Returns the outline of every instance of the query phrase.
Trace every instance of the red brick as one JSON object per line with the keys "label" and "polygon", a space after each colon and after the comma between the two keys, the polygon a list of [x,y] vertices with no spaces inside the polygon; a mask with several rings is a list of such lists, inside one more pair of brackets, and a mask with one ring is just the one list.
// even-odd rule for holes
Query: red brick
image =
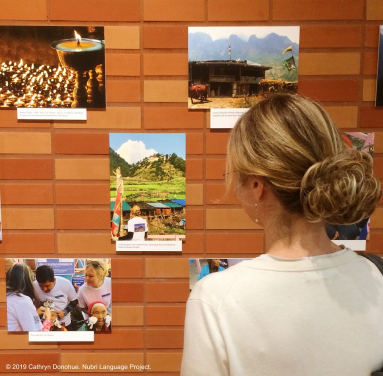
{"label": "red brick", "polygon": [[365,30],[365,37],[364,46],[367,47],[371,47],[375,48],[378,47],[379,41],[379,25],[366,25]]}
{"label": "red brick", "polygon": [[219,254],[244,254],[248,253],[252,255],[252,257],[256,254],[260,254],[264,252],[264,237],[263,233],[232,233],[228,234],[222,233],[206,233],[206,253]]}
{"label": "red brick", "polygon": [[187,216],[186,229],[190,230],[193,229],[203,229],[204,223],[203,209],[192,209],[188,208],[187,211]]}
{"label": "red brick", "polygon": [[[182,352],[176,353],[163,352],[157,353],[151,353],[147,352],[147,364],[150,364],[151,368],[151,372],[161,372],[161,375],[163,375],[162,372],[170,372],[178,374],[180,373],[182,360]],[[160,374],[155,374],[157,376]]]}
{"label": "red brick", "polygon": [[[380,208],[377,208],[371,216],[371,228],[374,229],[378,229],[376,228],[382,229],[383,227],[383,208],[379,207]],[[380,167],[379,165],[379,174],[375,174],[379,177],[381,177],[383,176],[382,171],[383,171],[383,167]],[[375,168],[375,160],[374,162],[374,170]],[[379,162],[383,162],[383,158],[382,160]],[[383,163],[381,163],[379,164],[383,165]]]}
{"label": "red brick", "polygon": [[41,122],[33,121],[25,121],[17,120],[16,110],[2,110],[1,113],[1,117],[0,128],[49,128],[50,126],[50,122],[48,121]]}
{"label": "red brick", "polygon": [[363,18],[363,0],[333,0],[331,3],[326,0],[293,0],[286,4],[285,0],[273,0],[273,20],[286,20],[290,21],[295,20],[359,20]]}
{"label": "red brick", "polygon": [[56,184],[56,204],[63,205],[61,204],[84,205],[96,205],[107,204],[109,201],[109,197],[110,193],[109,188],[109,184],[86,184],[83,183],[79,184]]}
{"label": "red brick", "polygon": [[206,174],[205,172],[206,179],[218,179],[222,180],[224,179],[223,174],[225,173],[226,169],[226,159],[206,159]]}
{"label": "red brick", "polygon": [[206,134],[206,154],[226,154],[227,145],[229,133],[222,133],[214,132],[210,131],[212,132]]}
{"label": "red brick", "polygon": [[360,127],[365,128],[376,128],[383,127],[383,108],[381,107],[364,106],[360,108]]}
{"label": "red brick", "polygon": [[0,20],[22,20],[29,21],[33,20],[38,21],[42,21],[47,20],[47,4],[46,0],[35,0],[31,2],[20,0],[0,0],[0,6],[3,10],[0,14]]}
{"label": "red brick", "polygon": [[143,26],[143,44],[144,48],[159,49],[182,49],[180,48],[188,49],[188,26]]}
{"label": "red brick", "polygon": [[60,364],[60,354],[57,352],[44,351],[43,353],[37,352],[33,352],[1,353],[0,356],[0,373],[5,373],[3,372],[12,373],[6,367],[6,365],[11,364],[26,364],[28,368],[24,369],[18,369],[17,372],[24,373],[41,373],[41,369],[29,369],[29,365],[36,366],[43,365],[50,366],[49,372],[58,372],[58,370],[54,370],[53,367],[54,364]]}
{"label": "red brick", "polygon": [[118,282],[112,281],[112,295],[113,293],[112,300],[114,302],[143,302],[143,284],[136,282]]}
{"label": "red brick", "polygon": [[300,39],[299,48],[337,48],[360,47],[362,43],[362,25],[314,25],[316,26],[308,25],[302,25],[300,28]]}
{"label": "red brick", "polygon": [[54,133],[54,146],[56,154],[65,154],[94,155],[109,155],[109,135],[106,133]]}
{"label": "red brick", "polygon": [[151,349],[160,348],[183,348],[184,335],[183,334],[183,329],[148,329],[146,332],[146,338],[147,348]]}
{"label": "red brick", "polygon": [[376,52],[365,52],[364,55],[364,63],[363,74],[368,75],[376,75],[377,73],[377,69],[378,53]]}
{"label": "red brick", "polygon": [[2,306],[4,307],[0,307],[0,326],[7,326],[7,311],[6,306]]}
{"label": "red brick", "polygon": [[145,263],[145,278],[189,278],[189,266],[188,259],[182,258],[146,258]]}
{"label": "red brick", "polygon": [[186,154],[197,154],[195,155],[203,154],[204,145],[203,140],[203,134],[201,133],[190,133],[186,134]]}
{"label": "red brick", "polygon": [[1,203],[7,205],[36,205],[53,204],[53,188],[52,184],[0,184],[1,199]]}
{"label": "red brick", "polygon": [[211,21],[269,21],[269,0],[208,0],[208,20]]}
{"label": "red brick", "polygon": [[189,293],[189,282],[146,282],[146,302],[179,302],[184,303],[188,299]]}
{"label": "red brick", "polygon": [[0,179],[14,179],[21,180],[32,179],[36,180],[47,179],[53,179],[53,174],[52,159],[13,159],[9,158],[7,159],[0,159]]}
{"label": "red brick", "polygon": [[206,185],[206,191],[205,189],[206,197],[206,204],[210,205],[215,204],[220,204],[218,205],[227,204],[238,204],[240,203],[231,189],[227,193],[227,188],[225,183],[216,184],[210,183]]}
{"label": "red brick", "polygon": [[20,257],[25,254],[41,254],[45,253],[50,254],[54,253],[55,244],[54,237],[54,233],[7,233],[5,237],[3,233],[3,239],[0,245],[0,253],[5,254],[16,254]]}
{"label": "red brick", "polygon": [[383,256],[383,251],[382,247],[383,239],[383,233],[379,233],[371,232],[370,234],[370,238],[366,243],[366,251],[369,252],[381,255],[382,258]]}
{"label": "red brick", "polygon": [[177,0],[144,0],[144,21],[204,21],[204,0],[184,0],[181,2]]}
{"label": "red brick", "polygon": [[203,111],[190,111],[186,108],[180,107],[144,107],[144,129],[192,129],[194,128],[201,129],[203,128]]}
{"label": "red brick", "polygon": [[182,250],[183,254],[196,254],[203,253],[203,234],[201,233],[192,233],[188,232],[186,236],[186,240],[183,244]]}
{"label": "red brick", "polygon": [[140,54],[113,53],[106,53],[106,76],[140,76]]}
{"label": "red brick", "polygon": [[185,318],[186,306],[147,306],[146,311],[147,325],[155,326],[178,325],[184,325]]}
{"label": "red brick", "polygon": [[383,178],[383,157],[374,156],[374,159],[373,168],[375,176],[379,178]]}
{"label": "red brick", "polygon": [[[112,327],[111,338],[107,337],[101,333],[102,334],[96,333],[94,337],[94,341],[91,345],[92,350],[101,349],[138,349],[143,348],[143,330],[137,329],[123,329]],[[66,344],[64,343],[60,344],[60,348],[64,350],[78,349],[89,350],[89,343],[77,343],[79,344],[74,343]],[[112,315],[113,313],[113,305],[112,307]],[[113,320],[112,323],[113,326]]]}
{"label": "red brick", "polygon": [[57,221],[57,228],[60,229],[107,229],[110,227],[110,217],[109,210],[101,209],[57,209],[56,213]]}
{"label": "red brick", "polygon": [[108,0],[107,7],[103,0],[83,0],[79,1],[75,0],[67,0],[65,3],[60,0],[50,0],[50,20],[69,21],[84,21],[84,16],[87,21],[114,21],[119,22],[140,21],[140,0]]}
{"label": "red brick", "polygon": [[203,160],[201,159],[197,159],[187,158],[186,161],[186,179],[194,180],[195,179],[203,179]]}
{"label": "red brick", "polygon": [[109,79],[106,83],[107,101],[109,103],[118,103],[135,102],[139,102],[141,93],[140,85],[140,81],[134,80],[113,80]]}
{"label": "red brick", "polygon": [[187,53],[145,53],[144,56],[144,65],[143,67],[144,75],[149,76],[151,75],[156,76],[156,75],[163,76],[177,76],[188,75],[188,57]]}
{"label": "red brick", "polygon": [[327,79],[299,79],[298,90],[299,94],[306,96],[314,100],[325,102],[330,101],[338,101],[353,102],[358,100],[358,81],[349,79],[342,80],[332,79],[333,80]]}
{"label": "red brick", "polygon": [[143,260],[139,258],[130,258],[126,259],[118,258],[113,258],[112,261],[112,275],[113,279],[120,278],[143,278]]}

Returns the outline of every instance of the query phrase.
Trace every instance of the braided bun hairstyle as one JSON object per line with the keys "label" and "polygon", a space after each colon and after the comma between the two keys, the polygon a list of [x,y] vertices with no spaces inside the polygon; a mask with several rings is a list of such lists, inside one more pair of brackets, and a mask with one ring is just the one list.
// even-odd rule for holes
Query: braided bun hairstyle
{"label": "braided bun hairstyle", "polygon": [[276,94],[259,102],[239,119],[229,138],[228,147],[227,169],[229,182],[234,171],[239,172],[240,182],[245,182],[249,176],[260,176],[290,214],[298,214],[306,217],[308,221],[317,222],[323,221],[332,224],[352,224],[370,216],[382,194],[379,180],[372,175],[372,159],[369,154],[352,149],[345,142],[340,132],[329,116],[319,104],[306,98],[287,94]]}

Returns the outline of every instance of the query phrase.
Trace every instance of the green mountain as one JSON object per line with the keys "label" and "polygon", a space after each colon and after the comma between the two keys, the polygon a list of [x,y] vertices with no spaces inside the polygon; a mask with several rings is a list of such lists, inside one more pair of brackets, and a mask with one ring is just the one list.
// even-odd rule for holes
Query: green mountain
{"label": "green mountain", "polygon": [[109,148],[110,162],[110,174],[112,177],[114,171],[116,171],[117,167],[120,167],[122,175],[123,176],[128,176],[130,172],[131,166],[130,164],[125,161],[125,159],[124,159],[111,148]]}

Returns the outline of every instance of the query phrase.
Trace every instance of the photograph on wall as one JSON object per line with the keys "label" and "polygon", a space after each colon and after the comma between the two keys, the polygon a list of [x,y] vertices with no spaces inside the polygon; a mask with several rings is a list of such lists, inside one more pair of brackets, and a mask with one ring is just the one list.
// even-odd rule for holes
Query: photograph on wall
{"label": "photograph on wall", "polygon": [[[349,225],[338,225],[326,224],[326,232],[329,238],[339,245],[344,245],[356,251],[362,251],[366,249],[366,242],[369,238],[370,219],[366,218],[357,223]],[[349,147],[368,153],[373,157],[374,145],[374,133],[352,132],[344,132],[343,137]]]}
{"label": "photograph on wall", "polygon": [[219,258],[215,259],[189,259],[189,287],[191,292],[195,284],[200,280],[210,274],[223,271],[245,260],[251,260],[251,258]]}
{"label": "photograph on wall", "polygon": [[236,108],[243,109],[250,108],[260,100],[266,98],[274,93],[297,93],[299,56],[299,26],[260,26],[242,27],[232,26],[228,27],[188,27],[188,72],[189,90],[188,105],[189,109],[202,109],[213,108],[218,109]]}
{"label": "photograph on wall", "polygon": [[0,26],[0,108],[106,108],[105,89],[105,44],[103,27],[83,26]]}
{"label": "photograph on wall", "polygon": [[116,251],[182,251],[182,242],[185,238],[185,227],[186,223],[185,210],[185,161],[186,155],[185,134],[155,133],[112,133],[109,138],[110,154],[110,205],[111,227],[111,240],[116,242]]}
{"label": "photograph on wall", "polygon": [[5,262],[6,268],[6,290],[7,322],[8,332],[29,332],[30,341],[92,341],[95,333],[104,333],[111,332],[112,324],[111,259],[80,259],[6,258]]}
{"label": "photograph on wall", "polygon": [[378,60],[377,75],[376,96],[376,100],[375,104],[378,108],[379,107],[383,106],[383,27],[382,24],[379,28],[379,35]]}

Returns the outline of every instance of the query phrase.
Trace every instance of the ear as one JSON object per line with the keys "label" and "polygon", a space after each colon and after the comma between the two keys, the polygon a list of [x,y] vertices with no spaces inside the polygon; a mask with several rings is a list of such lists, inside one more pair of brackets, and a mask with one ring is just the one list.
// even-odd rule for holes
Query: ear
{"label": "ear", "polygon": [[259,177],[252,177],[251,180],[251,186],[254,198],[256,203],[259,203],[264,199],[265,187],[264,181]]}

